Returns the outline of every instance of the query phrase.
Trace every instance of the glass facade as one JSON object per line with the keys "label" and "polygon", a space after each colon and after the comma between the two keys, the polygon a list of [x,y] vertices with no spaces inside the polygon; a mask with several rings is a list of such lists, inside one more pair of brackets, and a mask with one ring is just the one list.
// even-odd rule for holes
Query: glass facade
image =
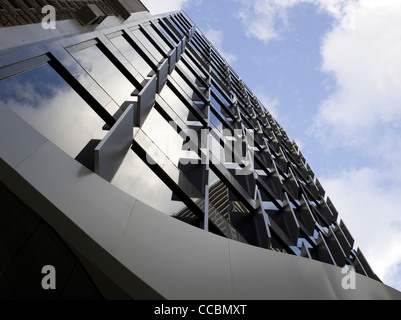
{"label": "glass facade", "polygon": [[[267,249],[318,260],[338,266],[353,265],[359,273],[378,279],[360,254],[353,249],[353,240],[343,222],[337,222],[339,215],[293,140],[291,141],[284,130],[202,33],[182,11],[166,16],[157,16],[144,23],[111,31],[103,30],[104,36],[88,33],[83,41],[82,36],[72,36],[64,48],[62,41],[41,47],[42,52],[33,49],[29,60],[25,59],[0,67],[0,100],[33,127],[73,158],[95,171],[94,150],[119,119],[130,102],[135,106],[135,117],[149,109],[142,126],[133,126],[133,141],[111,183],[125,192],[168,215],[197,227],[230,239]],[[52,233],[44,225],[16,208],[3,213],[1,225],[3,239],[12,239],[11,228],[24,228],[23,235],[9,248],[3,244],[1,259],[6,259],[3,265],[7,267],[24,247],[24,241]],[[86,275],[75,259],[56,247],[50,258],[52,262],[68,260],[68,264],[62,263],[71,281]],[[98,294],[88,279],[88,294]],[[156,76],[156,90],[147,89]],[[71,291],[65,284],[65,291],[59,293],[59,298]],[[30,283],[27,277],[16,292]],[[5,279],[6,269],[2,269],[0,279]],[[168,73],[162,66],[168,60]]]}
{"label": "glass facade", "polygon": [[102,139],[106,132],[101,129],[104,123],[101,119],[90,107],[62,78],[49,64],[46,64],[0,81],[0,100],[28,123],[71,156],[75,158],[91,139]]}

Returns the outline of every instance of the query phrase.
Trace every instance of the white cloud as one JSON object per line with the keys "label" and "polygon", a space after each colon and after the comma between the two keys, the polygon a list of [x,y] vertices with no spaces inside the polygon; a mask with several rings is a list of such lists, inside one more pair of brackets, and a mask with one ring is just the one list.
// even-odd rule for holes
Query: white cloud
{"label": "white cloud", "polygon": [[240,9],[237,14],[237,15],[241,20],[246,30],[246,36],[253,37],[266,43],[272,40],[279,38],[279,28],[283,28],[286,24],[287,20],[287,16],[285,10],[288,6],[285,1],[281,2],[275,0],[271,1],[259,0],[252,1],[242,0],[238,0],[241,4]]}
{"label": "white cloud", "polygon": [[368,137],[370,141],[374,129],[374,134],[380,133],[380,127],[401,121],[401,62],[399,58],[401,54],[401,2],[388,0],[373,2],[369,1],[360,1],[355,7],[356,28],[352,30],[345,30],[340,27],[336,27],[326,36],[322,46],[323,71],[331,74],[336,78],[337,88],[321,105],[315,126],[320,132],[336,141],[346,139],[354,145],[367,142]]}
{"label": "white cloud", "polygon": [[349,19],[353,13],[353,7],[351,4],[358,0],[255,0],[251,1],[247,0],[234,0],[241,4],[237,13],[237,17],[241,20],[245,28],[246,33],[249,37],[253,37],[267,44],[269,41],[280,39],[283,32],[287,30],[289,24],[288,11],[298,5],[305,3],[315,4],[321,10],[340,20],[344,26],[349,27],[350,24],[353,24],[353,19]]}
{"label": "white cloud", "polygon": [[207,38],[223,57],[225,59],[226,59],[229,64],[236,62],[238,57],[236,55],[226,52],[223,48],[223,44],[224,36],[222,31],[213,29],[210,29],[205,32],[206,39]]}
{"label": "white cloud", "polygon": [[51,94],[46,95],[39,93],[38,86],[31,83],[22,85],[10,78],[12,82],[4,84],[4,88],[9,90],[10,98],[4,101],[6,105],[23,119],[47,138],[72,157],[75,158],[79,153],[91,139],[102,139],[106,133],[102,128],[104,121],[88,106],[83,101],[73,89],[69,87],[50,87]]}
{"label": "white cloud", "polygon": [[184,8],[187,3],[191,2],[191,0],[170,0],[166,1],[166,0],[162,1],[158,0],[141,0],[143,4],[147,7],[151,14],[155,14],[164,13],[177,10]]}

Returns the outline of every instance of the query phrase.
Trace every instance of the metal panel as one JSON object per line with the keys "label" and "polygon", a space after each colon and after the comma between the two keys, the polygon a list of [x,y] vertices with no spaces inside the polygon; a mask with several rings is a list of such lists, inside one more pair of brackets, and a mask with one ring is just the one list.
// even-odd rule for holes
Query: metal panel
{"label": "metal panel", "polygon": [[133,137],[133,128],[134,106],[132,103],[124,112],[117,121],[101,142],[95,149],[95,172],[108,181],[111,181],[118,169],[132,143]]}
{"label": "metal panel", "polygon": [[294,210],[294,212],[297,218],[298,222],[299,223],[304,227],[304,231],[306,232],[308,236],[313,236],[314,232],[314,229],[316,221],[309,207],[309,205],[305,198],[306,197],[302,194],[300,199],[300,203],[299,207]]}
{"label": "metal panel", "polygon": [[181,40],[177,47],[176,53],[177,55],[176,60],[179,61],[181,57],[183,45],[182,41]]}
{"label": "metal panel", "polygon": [[316,300],[337,299],[401,299],[401,293],[374,280],[356,274],[356,290],[345,290],[342,286],[345,275],[342,268],[312,260],[270,251],[255,247],[248,246],[229,239],[231,276],[232,276],[233,299],[284,300],[305,300],[312,299]]}
{"label": "metal panel", "polygon": [[346,262],[347,257],[332,228],[330,227],[329,226],[328,231],[327,244],[337,265],[340,266],[344,266]]}
{"label": "metal panel", "polygon": [[208,233],[165,215],[137,201],[117,253],[116,257],[138,276],[168,299],[231,299],[231,286],[228,243],[227,239]]}
{"label": "metal panel", "polygon": [[[103,275],[118,287],[120,287],[134,299],[161,299],[162,297],[118,261],[114,257],[124,231],[127,222],[131,214],[136,200],[104,180],[81,165],[49,141],[48,141],[19,165],[15,172],[0,158],[0,180],[35,211],[64,239],[75,253],[84,256]],[[108,293],[114,295],[113,291]]]}
{"label": "metal panel", "polygon": [[[50,59],[47,55],[41,55],[41,56],[27,60],[14,64],[4,67],[0,70],[0,79],[8,77],[22,72],[30,69],[44,64],[51,60]],[[1,58],[3,62],[4,60],[4,55],[0,57]],[[10,64],[13,62],[9,62]]]}
{"label": "metal panel", "polygon": [[283,254],[254,247],[246,247],[245,245],[229,240],[230,259],[230,263],[232,275],[233,299],[295,299],[336,299],[335,295],[328,279],[326,279],[323,267],[321,263],[306,259]]}
{"label": "metal panel", "polygon": [[167,58],[162,65],[158,68],[157,73],[157,93],[160,94],[160,93],[167,81],[168,74],[169,70],[169,63]]}
{"label": "metal panel", "polygon": [[184,37],[182,41],[181,54],[185,51],[185,49],[187,42],[187,37]]}
{"label": "metal panel", "polygon": [[156,98],[157,82],[157,75],[154,75],[145,86],[139,94],[138,97],[137,119],[135,122],[140,128],[145,121],[155,103]]}
{"label": "metal panel", "polygon": [[171,74],[174,69],[176,62],[177,54],[177,50],[175,47],[170,54],[169,59],[168,57],[169,61],[169,74]]}
{"label": "metal panel", "polygon": [[47,141],[47,139],[29,125],[5,105],[0,101],[0,138],[0,158],[4,159],[10,166],[15,167],[28,156]]}
{"label": "metal panel", "polygon": [[[41,201],[34,197],[34,193],[27,191],[23,185],[20,186],[23,198],[37,212],[48,222],[53,226],[57,226],[61,230],[68,232],[71,226],[65,223],[66,218],[78,226],[107,251],[113,255],[116,251],[126,224],[131,213],[135,200],[115,187],[108,183],[73,159],[49,141],[48,141],[19,165],[16,170],[34,189],[42,195]],[[53,214],[48,202],[63,213]],[[44,207],[39,207],[42,202]]]}

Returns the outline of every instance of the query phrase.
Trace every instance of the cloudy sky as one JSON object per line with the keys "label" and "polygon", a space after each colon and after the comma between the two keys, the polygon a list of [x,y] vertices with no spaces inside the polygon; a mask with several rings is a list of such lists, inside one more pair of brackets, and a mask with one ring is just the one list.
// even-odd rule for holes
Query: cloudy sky
{"label": "cloudy sky", "polygon": [[345,222],[362,251],[379,277],[387,284],[401,290],[401,208],[398,204],[401,195],[401,0],[175,0],[142,0],[152,13],[171,11],[182,8],[220,51],[246,83],[283,126],[289,137],[295,140]]}

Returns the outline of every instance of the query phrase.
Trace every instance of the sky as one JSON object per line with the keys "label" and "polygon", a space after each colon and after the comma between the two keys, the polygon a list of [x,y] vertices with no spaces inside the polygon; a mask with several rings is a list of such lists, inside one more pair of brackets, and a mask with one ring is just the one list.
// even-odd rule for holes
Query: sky
{"label": "sky", "polygon": [[295,140],[338,211],[356,241],[354,247],[359,247],[378,276],[388,285],[401,291],[401,209],[398,203],[401,193],[401,1],[397,0],[172,0],[141,0],[153,14],[183,9],[226,59],[283,127],[290,138]]}

